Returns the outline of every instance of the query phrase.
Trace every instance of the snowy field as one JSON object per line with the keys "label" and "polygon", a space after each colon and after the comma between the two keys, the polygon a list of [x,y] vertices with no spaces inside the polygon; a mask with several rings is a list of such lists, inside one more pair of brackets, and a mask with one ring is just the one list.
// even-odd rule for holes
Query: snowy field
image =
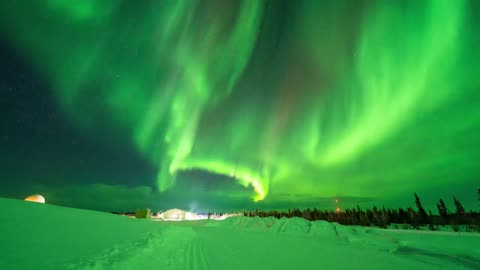
{"label": "snowy field", "polygon": [[310,222],[299,218],[287,219],[233,217],[222,221],[155,222],[147,220],[140,220],[98,212],[60,207],[0,198],[0,270],[17,269],[225,269],[383,269],[480,269],[480,233],[468,233],[386,230],[372,228],[343,226],[322,221]]}

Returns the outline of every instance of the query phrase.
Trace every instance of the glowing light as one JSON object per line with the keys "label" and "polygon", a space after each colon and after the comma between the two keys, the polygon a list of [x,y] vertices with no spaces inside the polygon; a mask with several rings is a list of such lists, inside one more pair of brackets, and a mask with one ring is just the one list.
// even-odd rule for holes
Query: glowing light
{"label": "glowing light", "polygon": [[45,203],[45,198],[42,196],[38,194],[34,195],[32,195],[27,197],[26,199],[25,197],[25,201],[35,202],[40,203]]}

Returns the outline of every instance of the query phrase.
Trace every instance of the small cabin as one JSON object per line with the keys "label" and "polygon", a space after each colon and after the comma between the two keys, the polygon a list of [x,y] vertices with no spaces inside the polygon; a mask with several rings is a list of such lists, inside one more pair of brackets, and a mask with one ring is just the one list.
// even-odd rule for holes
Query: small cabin
{"label": "small cabin", "polygon": [[151,217],[151,209],[147,208],[143,209],[137,209],[135,215],[136,218],[150,219]]}

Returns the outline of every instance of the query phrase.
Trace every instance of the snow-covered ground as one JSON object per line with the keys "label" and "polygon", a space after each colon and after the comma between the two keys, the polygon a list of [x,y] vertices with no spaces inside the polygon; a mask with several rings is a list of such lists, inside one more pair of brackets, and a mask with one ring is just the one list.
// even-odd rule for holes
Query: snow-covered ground
{"label": "snow-covered ground", "polygon": [[60,207],[0,198],[0,269],[166,269],[362,269],[480,269],[480,233],[465,233],[394,230],[346,226],[321,221],[311,222],[298,218],[286,219],[233,217],[223,221],[156,222],[148,220],[133,219],[106,213]]}

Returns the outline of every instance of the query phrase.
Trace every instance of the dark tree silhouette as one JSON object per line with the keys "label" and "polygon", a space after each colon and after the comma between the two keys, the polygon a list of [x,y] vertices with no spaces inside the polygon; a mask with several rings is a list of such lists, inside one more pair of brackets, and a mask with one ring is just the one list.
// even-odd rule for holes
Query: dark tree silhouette
{"label": "dark tree silhouette", "polygon": [[462,216],[466,215],[465,214],[465,211],[463,206],[462,205],[459,200],[454,197],[453,196],[455,206],[456,208],[456,214]]}
{"label": "dark tree silhouette", "polygon": [[415,203],[418,210],[419,216],[419,221],[421,224],[425,224],[428,223],[428,217],[426,212],[421,203],[420,199],[416,193],[414,193],[415,199]]}
{"label": "dark tree silhouette", "polygon": [[441,198],[437,204],[437,207],[439,214],[444,220],[446,222],[448,222],[448,219],[449,211],[444,202]]}

